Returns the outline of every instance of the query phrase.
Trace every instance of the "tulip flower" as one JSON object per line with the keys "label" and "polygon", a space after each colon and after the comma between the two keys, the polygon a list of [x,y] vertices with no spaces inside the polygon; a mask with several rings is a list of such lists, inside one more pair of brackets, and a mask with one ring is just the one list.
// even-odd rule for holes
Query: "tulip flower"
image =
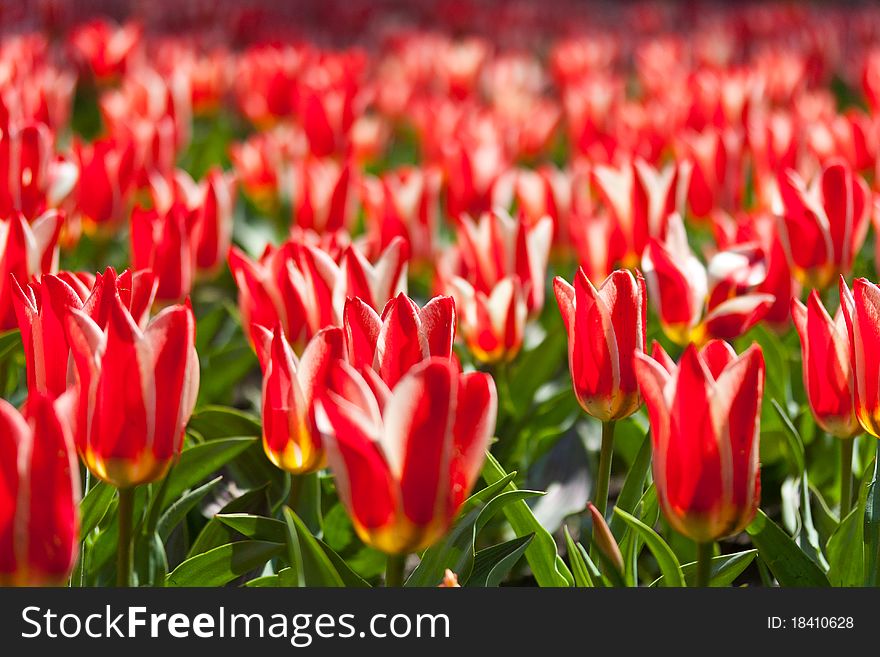
{"label": "tulip flower", "polygon": [[594,496],[600,514],[605,513],[612,462],[615,421],[629,416],[639,408],[640,402],[633,366],[634,355],[645,350],[646,293],[644,281],[640,273],[633,274],[628,270],[619,270],[611,274],[597,290],[580,268],[573,287],[559,276],[554,281],[554,290],[568,335],[569,367],[576,397],[584,410],[603,422],[602,442]]}
{"label": "tulip flower", "polygon": [[855,415],[862,427],[873,436],[880,437],[880,360],[877,356],[880,343],[880,324],[877,320],[880,303],[880,288],[866,279],[856,278],[851,291],[842,276],[840,283],[841,308],[847,327],[850,344],[853,384],[853,400]]}
{"label": "tulip flower", "polygon": [[496,423],[497,397],[493,380],[486,373],[460,373],[456,364],[445,358],[432,358],[415,366],[391,389],[369,368],[360,373],[347,363],[339,363],[321,403],[333,432],[327,441],[328,462],[336,478],[340,498],[351,517],[358,536],[368,545],[394,556],[428,548],[447,531],[477,478]]}
{"label": "tulip flower", "polygon": [[5,400],[0,399],[0,530],[0,586],[33,586],[64,585],[74,566],[78,550],[80,485],[78,464],[62,401],[56,407],[51,400],[38,395],[29,398],[24,416]]}
{"label": "tulip flower", "polygon": [[81,25],[71,34],[70,42],[76,55],[81,59],[83,64],[97,82],[106,83],[124,74],[138,58],[143,29],[138,23],[129,22],[123,25],[117,25],[103,19],[96,19]]}
{"label": "tulip flower", "polygon": [[7,219],[0,219],[0,332],[15,328],[17,324],[13,301],[13,275],[20,285],[25,284],[57,269],[58,255],[57,245],[62,223],[62,216],[55,211],[48,211],[29,225],[21,213],[15,212]]}
{"label": "tulip flower", "polygon": [[212,168],[207,174],[200,187],[201,194],[197,218],[198,236],[196,252],[196,265],[198,270],[212,272],[219,268],[228,251],[232,239],[234,205],[236,197],[236,180],[233,174],[225,173],[219,168]]}
{"label": "tulip flower", "polygon": [[581,268],[577,273],[573,286],[560,277],[554,279],[554,289],[569,338],[569,362],[575,394],[585,411],[604,422],[626,418],[641,406],[633,368],[634,353],[644,352],[646,337],[646,296],[644,279],[640,273],[633,274],[628,270],[616,270],[596,289]]}
{"label": "tulip flower", "polygon": [[668,337],[678,344],[685,345],[691,342],[701,344],[712,338],[731,339],[744,333],[766,315],[775,300],[772,295],[755,291],[766,279],[766,264],[759,248],[737,248],[717,253],[706,268],[694,255],[689,248],[683,223],[678,215],[670,215],[666,239],[663,243],[653,238],[644,251],[642,266],[651,300],[659,316],[662,328]]}
{"label": "tulip flower", "polygon": [[[702,546],[744,529],[755,515],[760,499],[759,429],[765,367],[761,348],[755,344],[738,357],[726,341],[710,341],[701,351],[694,345],[687,346],[677,367],[671,373],[660,363],[642,353],[636,355],[635,370],[641,393],[648,407],[654,456],[653,475],[662,512],[672,527]],[[698,585],[706,585],[708,576],[705,550],[701,549]]]}
{"label": "tulip flower", "polygon": [[841,439],[841,518],[850,511],[851,493],[853,439],[862,430],[854,412],[850,341],[843,308],[839,308],[833,320],[823,306],[817,291],[812,290],[806,306],[796,299],[791,301],[791,314],[801,342],[804,385],[812,413],[818,425],[829,434]]}
{"label": "tulip flower", "polygon": [[351,222],[353,206],[350,199],[353,195],[352,174],[350,165],[341,165],[334,160],[305,158],[293,169],[293,187],[291,192],[293,211],[293,222],[298,226],[321,233],[348,227]]}
{"label": "tulip flower", "polygon": [[617,169],[602,164],[593,169],[594,184],[601,194],[606,205],[615,218],[626,245],[622,263],[625,267],[636,267],[646,246],[651,238],[662,239],[666,236],[666,222],[671,213],[682,211],[689,175],[689,166],[670,165],[659,172],[640,158]]}
{"label": "tulip flower", "polygon": [[131,249],[133,266],[138,269],[151,269],[158,279],[157,299],[161,301],[179,301],[190,293],[194,281],[197,244],[194,239],[194,232],[198,224],[199,213],[176,201],[168,210],[135,208],[131,216]]}
{"label": "tulip flower", "polygon": [[324,467],[325,457],[320,434],[316,423],[314,402],[327,377],[328,369],[344,356],[342,329],[334,327],[323,329],[310,340],[299,360],[294,354],[279,323],[272,332],[261,326],[256,327],[261,339],[257,346],[263,373],[263,396],[262,407],[263,447],[268,458],[276,466],[294,475],[306,474]]}
{"label": "tulip flower", "polygon": [[79,179],[74,195],[75,204],[78,215],[88,226],[119,222],[123,219],[123,209],[133,181],[134,151],[132,143],[113,138],[101,138],[90,144],[83,144],[74,140],[73,151],[74,159],[79,169]]}
{"label": "tulip flower", "polygon": [[195,350],[195,321],[189,305],[170,306],[141,326],[124,298],[119,279],[106,278],[102,293],[107,320],[104,326],[82,309],[68,308],[66,323],[76,376],[77,401],[76,444],[83,461],[97,477],[122,490],[162,478],[182,449],[185,428],[194,407],[199,383],[198,359]]}
{"label": "tulip flower", "polygon": [[348,361],[357,368],[371,367],[391,389],[415,364],[432,357],[451,358],[455,331],[455,307],[452,297],[439,296],[432,299],[421,308],[402,292],[387,303],[381,316],[360,298],[348,298],[343,315]]}
{"label": "tulip flower", "polygon": [[868,228],[871,209],[871,197],[866,182],[843,161],[834,160],[827,164],[808,187],[798,173],[790,171],[784,176],[780,176],[779,187],[782,205],[776,212],[783,215],[785,231],[785,244],[794,275],[806,286],[826,289],[833,281],[835,276],[850,274],[856,254],[863,245]]}

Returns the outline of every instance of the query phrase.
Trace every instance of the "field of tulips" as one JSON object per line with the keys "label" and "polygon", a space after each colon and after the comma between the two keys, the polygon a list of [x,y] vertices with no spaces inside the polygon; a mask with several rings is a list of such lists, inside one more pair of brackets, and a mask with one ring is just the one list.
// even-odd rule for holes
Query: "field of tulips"
{"label": "field of tulips", "polygon": [[44,2],[0,9],[0,584],[16,586],[417,586],[421,587],[868,586],[880,585],[880,294],[875,243],[880,227],[880,8],[860,4],[495,2],[490,0],[270,2]]}

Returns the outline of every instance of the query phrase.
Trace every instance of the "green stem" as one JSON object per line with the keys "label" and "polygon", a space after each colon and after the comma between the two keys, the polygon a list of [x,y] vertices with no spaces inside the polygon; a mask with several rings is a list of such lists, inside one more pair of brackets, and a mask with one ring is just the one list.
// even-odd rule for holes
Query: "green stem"
{"label": "green stem", "polygon": [[[86,559],[86,549],[87,545],[85,537],[80,544],[80,552],[79,556],[80,566],[79,579],[80,577],[79,587],[85,587],[86,571],[87,566]],[[85,468],[84,484],[83,499],[87,496],[91,487],[91,473],[89,469]]]}
{"label": "green stem", "polygon": [[842,521],[849,513],[852,507],[852,461],[855,438],[841,439],[840,484],[840,520]]}
{"label": "green stem", "polygon": [[131,583],[132,549],[132,533],[134,488],[119,488],[118,518],[117,569],[117,587],[129,587]]}
{"label": "green stem", "polygon": [[602,436],[600,456],[596,482],[595,487],[594,504],[600,513],[604,518],[607,506],[613,453],[615,422],[616,421],[613,420],[602,423]]}
{"label": "green stem", "polygon": [[404,582],[404,570],[406,555],[402,554],[400,555],[388,555],[387,559],[385,585],[389,588],[396,587],[394,588],[402,587]]}
{"label": "green stem", "polygon": [[288,494],[287,505],[292,511],[297,512],[298,504],[302,493],[304,476],[298,475],[292,475],[290,477],[290,485]]}
{"label": "green stem", "polygon": [[704,588],[709,586],[711,575],[711,561],[713,553],[713,542],[705,542],[697,543],[697,565],[694,586],[698,588]]}

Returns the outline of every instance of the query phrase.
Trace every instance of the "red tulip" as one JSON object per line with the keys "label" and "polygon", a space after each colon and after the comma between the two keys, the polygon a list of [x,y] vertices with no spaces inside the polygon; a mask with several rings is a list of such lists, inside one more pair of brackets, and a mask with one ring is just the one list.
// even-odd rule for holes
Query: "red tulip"
{"label": "red tulip", "polygon": [[574,287],[558,276],[554,281],[554,290],[568,335],[569,366],[576,396],[584,410],[603,422],[621,419],[634,413],[641,405],[633,367],[634,354],[645,351],[646,333],[646,302],[645,283],[640,273],[633,274],[628,270],[615,271],[596,289],[581,268],[575,276]]}
{"label": "red tulip", "polygon": [[74,198],[78,214],[89,224],[119,223],[123,218],[125,202],[133,181],[134,153],[132,142],[111,138],[101,138],[90,144],[83,144],[74,140],[73,152],[80,171]]}
{"label": "red tulip", "polygon": [[679,365],[672,372],[645,354],[636,354],[635,370],[641,393],[648,407],[654,456],[653,475],[661,507],[667,520],[677,531],[700,543],[712,541],[740,531],[754,518],[760,499],[759,430],[765,366],[760,346],[754,345],[739,356],[724,341],[711,341],[700,351],[692,344],[686,348]]}
{"label": "red tulip", "polygon": [[137,55],[142,36],[142,28],[139,24],[130,22],[120,26],[103,19],[95,19],[76,28],[71,34],[70,42],[75,52],[97,81],[106,82],[123,75],[131,66]]}
{"label": "red tulip", "polygon": [[198,208],[198,236],[196,256],[196,267],[202,271],[215,271],[221,264],[230,246],[233,227],[233,215],[236,197],[236,180],[233,174],[224,172],[218,168],[212,168],[207,174],[201,185],[201,196]]}
{"label": "red tulip", "polygon": [[[65,334],[62,318],[53,307],[48,280],[51,275],[45,275],[42,283],[34,282],[21,286],[13,276],[12,286],[13,302],[26,357],[29,392],[54,398],[60,396],[67,388],[68,380],[67,363],[70,351]],[[80,307],[89,295],[90,289],[85,282],[70,272],[63,272],[58,275],[58,280],[63,282],[63,291],[70,296],[65,305]]]}
{"label": "red tulip", "polygon": [[880,288],[863,278],[856,278],[851,291],[841,276],[840,285],[841,309],[846,322],[849,337],[853,384],[853,403],[856,416],[862,427],[868,432],[876,437],[880,437],[880,321]]}
{"label": "red tulip", "polygon": [[403,237],[411,247],[413,259],[428,261],[434,256],[439,204],[440,170],[424,168],[405,167],[385,174],[381,178],[367,177],[363,180],[361,192],[368,227],[373,240],[383,248],[395,237]]}
{"label": "red tulip", "polygon": [[38,395],[30,397],[23,416],[5,400],[0,399],[0,586],[40,586],[64,584],[76,561],[79,536],[79,471],[69,427],[61,401],[57,407],[48,399]]}
{"label": "red tulip", "polygon": [[370,306],[357,297],[347,299],[343,316],[343,325],[345,333],[348,361],[357,368],[370,367],[392,388],[415,364],[432,357],[451,358],[455,329],[455,307],[452,297],[439,296],[432,299],[421,308],[402,292],[387,303],[380,317]]}
{"label": "red tulip", "polygon": [[806,286],[826,289],[838,274],[848,274],[851,270],[855,256],[864,242],[869,223],[871,195],[866,182],[843,161],[833,161],[822,170],[808,187],[799,174],[792,171],[780,177],[780,192],[784,208],[785,244],[794,275]]}
{"label": "red tulip", "polygon": [[709,262],[708,269],[694,256],[689,247],[683,223],[678,215],[670,215],[665,243],[653,238],[644,251],[642,266],[651,300],[657,310],[663,330],[670,339],[683,346],[691,342],[701,344],[711,338],[731,339],[744,333],[766,315],[774,301],[774,296],[754,291],[766,280],[766,265],[761,251],[752,247],[741,247],[717,253]]}
{"label": "red tulip", "polygon": [[293,186],[292,191],[293,221],[295,225],[321,233],[349,227],[352,217],[353,206],[351,202],[354,190],[351,179],[352,171],[349,165],[342,165],[331,159],[303,158],[293,171]]}
{"label": "red tulip", "polygon": [[49,209],[57,207],[68,195],[75,185],[78,174],[76,165],[54,154],[54,136],[48,127],[41,123],[28,123],[19,128],[0,133],[0,203],[0,216],[6,217],[16,210],[20,211],[27,219],[32,220]]}
{"label": "red tulip", "polygon": [[131,249],[133,266],[138,269],[151,269],[159,279],[157,298],[161,301],[179,301],[188,295],[192,288],[195,272],[196,243],[193,238],[199,219],[198,212],[190,209],[183,203],[175,202],[168,210],[135,208],[131,216]]}
{"label": "red tulip", "polygon": [[796,299],[791,299],[791,315],[801,340],[804,385],[813,415],[820,427],[831,435],[842,438],[851,438],[862,431],[853,411],[853,393],[849,335],[841,307],[832,319],[824,307],[817,291],[812,290],[806,306]]}
{"label": "red tulip", "polygon": [[663,239],[666,233],[666,222],[671,213],[681,211],[688,179],[688,171],[686,167],[671,164],[659,172],[643,160],[637,159],[631,163],[627,162],[618,169],[603,165],[596,166],[593,170],[593,179],[606,205],[615,218],[626,245],[625,254],[622,260],[623,266],[632,267],[637,265],[647,244],[651,238]]}
{"label": "red tulip", "polygon": [[339,496],[348,511],[358,535],[367,544],[391,555],[423,550],[438,540],[448,529],[477,479],[495,425],[497,398],[493,379],[484,373],[460,373],[456,364],[444,358],[432,358],[414,367],[390,390],[371,369],[360,373],[346,363],[338,364],[330,387],[321,402],[333,431],[327,442],[328,461],[336,478]]}
{"label": "red tulip", "polygon": [[78,405],[76,424],[76,444],[83,461],[97,477],[119,488],[128,488],[162,478],[182,450],[185,428],[195,404],[199,382],[199,367],[195,347],[195,322],[190,305],[169,306],[141,328],[129,308],[119,280],[106,277],[102,298],[107,320],[105,327],[82,310],[70,307],[66,321],[75,370]]}
{"label": "red tulip", "polygon": [[29,225],[21,213],[15,212],[7,219],[0,219],[0,332],[15,328],[17,324],[13,301],[13,291],[14,287],[11,275],[21,284],[25,284],[57,269],[58,257],[57,243],[63,219],[56,211],[48,211]]}
{"label": "red tulip", "polygon": [[328,369],[344,356],[343,337],[341,329],[333,327],[321,330],[308,343],[300,359],[296,358],[279,324],[272,332],[260,326],[256,327],[261,339],[257,346],[263,373],[263,399],[262,403],[263,445],[266,455],[274,465],[293,474],[305,474],[324,467],[325,456],[320,433],[316,423],[314,401],[325,384]]}
{"label": "red tulip", "polygon": [[383,308],[388,301],[400,293],[405,293],[407,288],[407,267],[409,256],[408,244],[401,237],[393,239],[373,263],[362,250],[355,245],[348,246],[342,253],[338,280],[333,292],[333,303],[336,320],[335,324],[340,324],[346,298],[358,297],[375,309]]}

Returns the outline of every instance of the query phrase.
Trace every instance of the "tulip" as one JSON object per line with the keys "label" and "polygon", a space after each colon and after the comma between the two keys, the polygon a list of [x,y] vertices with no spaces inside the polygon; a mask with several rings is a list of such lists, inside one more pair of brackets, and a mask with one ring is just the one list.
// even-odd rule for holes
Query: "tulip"
{"label": "tulip", "polygon": [[764,317],[776,299],[771,295],[754,291],[766,280],[766,264],[760,249],[739,247],[717,253],[710,261],[707,269],[694,255],[689,248],[683,223],[678,215],[670,215],[666,240],[662,242],[652,239],[646,248],[642,260],[642,267],[651,299],[659,316],[662,328],[668,337],[678,344],[685,345],[691,342],[701,344],[712,338],[731,339],[744,333]]}
{"label": "tulip", "polygon": [[182,449],[185,428],[194,407],[199,383],[198,359],[195,350],[195,321],[189,305],[170,306],[144,325],[140,325],[125,299],[126,293],[121,287],[122,277],[116,279],[106,276],[101,300],[107,318],[104,326],[84,310],[68,307],[66,324],[76,375],[77,398],[76,445],[85,464],[99,478],[121,489],[127,489],[162,478]]}
{"label": "tulip", "polygon": [[455,300],[455,306],[459,312],[461,334],[469,350],[478,361],[485,363],[510,362],[517,356],[522,347],[528,310],[525,292],[519,276],[507,276],[494,285],[488,293],[476,289],[471,283],[460,277],[452,278],[446,289]]}
{"label": "tulip", "polygon": [[353,206],[349,198],[353,196],[352,170],[349,165],[341,165],[334,160],[305,158],[293,169],[293,187],[291,192],[293,211],[293,222],[298,226],[321,233],[348,227],[351,223]]}
{"label": "tulip", "polygon": [[784,218],[784,241],[794,275],[806,286],[826,289],[838,274],[848,275],[852,269],[854,258],[864,242],[868,227],[871,208],[871,197],[866,182],[844,162],[834,159],[814,179],[808,187],[798,173],[790,171],[784,176],[780,176],[779,189],[783,208],[776,209]]}
{"label": "tulip", "polygon": [[54,211],[48,211],[29,225],[21,213],[15,212],[7,219],[0,219],[0,332],[15,328],[17,324],[13,301],[14,295],[13,275],[20,285],[25,284],[57,269],[58,255],[57,243],[62,223],[62,216]]}
{"label": "tulip", "polygon": [[199,219],[198,212],[190,209],[183,203],[175,202],[168,210],[135,208],[131,216],[131,249],[133,266],[138,269],[151,269],[158,279],[157,299],[161,301],[179,301],[189,294],[193,285],[197,244],[193,238]]}
{"label": "tulip", "polygon": [[455,307],[452,297],[440,296],[431,299],[422,309],[402,292],[387,303],[381,316],[360,298],[349,298],[345,306],[343,318],[348,361],[358,369],[369,366],[381,377],[387,386],[393,388],[404,375],[418,363],[431,357],[452,358],[452,348],[455,332]]}
{"label": "tulip", "polygon": [[102,19],[95,19],[76,28],[69,39],[75,53],[97,82],[105,83],[117,78],[126,73],[138,57],[143,29],[138,23],[127,23],[121,26]]}
{"label": "tulip", "polygon": [[125,203],[133,181],[134,151],[132,142],[111,138],[101,138],[90,144],[83,144],[74,140],[73,151],[74,159],[79,168],[79,179],[74,195],[75,204],[78,216],[90,226],[122,221]]}
{"label": "tulip", "polygon": [[495,426],[497,397],[493,380],[486,373],[460,373],[456,364],[445,358],[432,358],[415,366],[391,389],[369,368],[360,373],[347,363],[339,363],[321,403],[332,431],[326,442],[328,462],[336,478],[340,498],[351,517],[357,534],[365,543],[390,555],[401,555],[430,547],[448,530],[476,480]]}
{"label": "tulip", "polygon": [[218,269],[229,248],[232,236],[234,207],[236,196],[236,180],[233,174],[225,173],[220,168],[212,168],[207,174],[201,185],[201,195],[197,217],[198,235],[196,254],[196,265],[198,270],[212,272]]}
{"label": "tulip", "polygon": [[[635,370],[641,393],[648,407],[653,449],[653,475],[661,508],[667,520],[674,529],[703,546],[745,528],[755,515],[760,499],[759,429],[765,367],[761,348],[755,344],[738,357],[726,341],[710,341],[701,351],[693,344],[686,348],[678,366],[670,372],[662,364],[642,353],[636,353]],[[697,581],[699,585],[707,585],[709,551],[701,547]]]}
{"label": "tulip", "polygon": [[409,258],[409,246],[402,238],[398,237],[393,239],[374,262],[370,262],[363,250],[355,245],[348,246],[342,253],[338,278],[333,291],[333,305],[337,325],[342,316],[346,299],[357,296],[375,309],[383,308],[388,301],[400,293],[405,293],[407,288],[407,266]]}
{"label": "tulip", "polygon": [[586,412],[604,422],[622,419],[634,413],[641,404],[633,368],[634,353],[645,351],[646,333],[646,303],[645,282],[640,273],[634,274],[628,270],[616,270],[596,289],[581,268],[577,273],[573,286],[558,276],[554,281],[554,290],[568,335],[569,363],[576,397]]}
{"label": "tulip", "polygon": [[593,180],[606,205],[616,220],[626,245],[622,263],[625,267],[636,267],[650,238],[663,239],[666,234],[666,222],[671,213],[683,210],[683,203],[689,177],[689,168],[685,165],[669,165],[659,172],[640,158],[617,169],[602,164],[593,168]]}
{"label": "tulip", "polygon": [[38,395],[29,398],[24,416],[5,400],[0,399],[0,530],[0,586],[31,586],[64,585],[76,562],[79,530],[79,471],[69,427],[60,401],[57,408],[51,400]]}
{"label": "tulip", "polygon": [[320,434],[316,423],[314,401],[326,379],[328,369],[344,356],[342,329],[332,327],[321,330],[309,342],[299,360],[294,354],[279,323],[272,332],[263,327],[256,327],[261,339],[258,345],[258,353],[263,371],[263,398],[262,407],[263,447],[268,458],[276,466],[294,475],[308,474],[324,467],[325,457]]}
{"label": "tulip", "polygon": [[639,408],[640,401],[633,368],[634,355],[645,350],[646,297],[644,280],[639,272],[634,275],[629,270],[619,270],[611,274],[597,290],[589,280],[582,268],[578,270],[574,287],[558,276],[554,281],[554,290],[568,335],[569,367],[576,397],[583,409],[603,423],[602,442],[594,496],[599,513],[605,513],[612,462],[615,421],[629,416]]}
{"label": "tulip", "polygon": [[846,323],[849,337],[853,384],[853,401],[855,415],[863,429],[875,437],[880,437],[880,359],[878,355],[880,347],[880,324],[877,320],[880,310],[880,288],[864,278],[856,278],[851,291],[841,276],[840,285],[841,309]]}
{"label": "tulip", "polygon": [[850,340],[843,309],[839,308],[833,320],[823,306],[817,291],[812,290],[806,306],[796,299],[791,301],[791,314],[801,342],[804,384],[812,413],[818,425],[829,434],[841,439],[841,518],[850,511],[851,495],[853,438],[862,431],[853,409],[853,374],[850,361]]}

